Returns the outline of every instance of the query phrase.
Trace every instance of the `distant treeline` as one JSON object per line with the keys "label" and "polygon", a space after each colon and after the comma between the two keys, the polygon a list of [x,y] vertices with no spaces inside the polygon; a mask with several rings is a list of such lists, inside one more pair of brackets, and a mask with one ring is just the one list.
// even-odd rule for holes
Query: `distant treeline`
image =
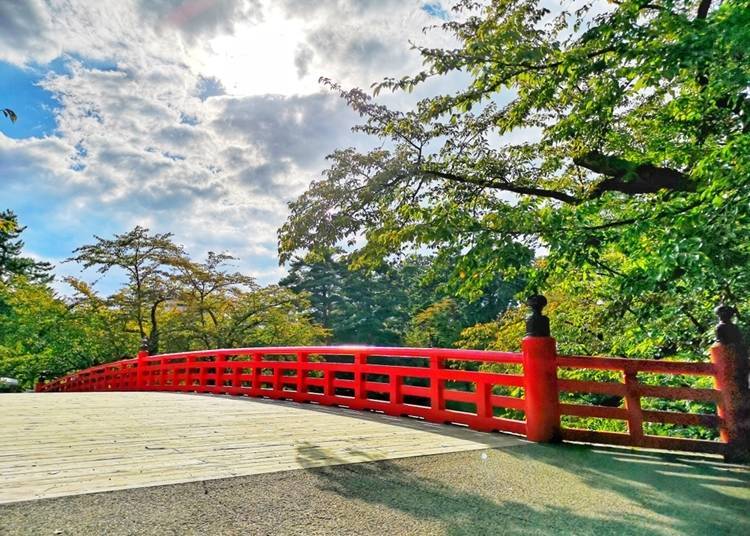
{"label": "distant treeline", "polygon": [[106,297],[81,278],[65,277],[71,294],[62,296],[52,290],[53,266],[24,256],[21,226],[11,211],[0,214],[10,225],[0,232],[0,376],[19,378],[26,387],[32,386],[42,369],[56,375],[133,355],[144,341],[151,354],[209,348],[352,343],[381,345],[454,346],[465,328],[495,319],[512,304],[521,282],[497,279],[480,299],[470,301],[453,295],[446,283],[449,272],[440,270],[429,256],[414,255],[369,271],[348,269],[345,252],[335,249],[291,261],[289,275],[278,284],[260,286],[253,277],[232,270],[233,256],[211,252],[203,261],[194,261],[169,233],[158,234],[141,227],[111,238],[94,237],[93,242],[75,249],[68,260],[103,277],[124,277],[123,285]]}

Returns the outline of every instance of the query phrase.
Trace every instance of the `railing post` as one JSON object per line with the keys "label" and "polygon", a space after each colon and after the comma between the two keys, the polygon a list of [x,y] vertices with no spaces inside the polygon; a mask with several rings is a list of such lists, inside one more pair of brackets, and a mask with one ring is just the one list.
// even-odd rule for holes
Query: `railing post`
{"label": "railing post", "polygon": [[524,390],[527,438],[536,442],[555,442],[560,440],[560,427],[559,398],[557,380],[556,340],[550,336],[549,319],[541,313],[547,302],[546,297],[537,294],[527,300],[527,305],[533,310],[526,320],[526,334],[522,343],[524,378]]}
{"label": "railing post", "polygon": [[716,343],[711,348],[710,353],[715,369],[715,382],[720,394],[719,414],[723,421],[720,430],[721,440],[726,443],[724,458],[728,462],[750,462],[750,390],[748,386],[748,353],[739,329],[732,322],[732,317],[738,312],[733,307],[722,305],[714,309],[720,321],[716,328]]}
{"label": "railing post", "polygon": [[258,353],[252,353],[252,366],[251,389],[251,393],[255,396],[262,396],[261,391],[262,384],[260,377],[262,374],[262,355]]}
{"label": "railing post", "polygon": [[304,352],[297,352],[297,383],[296,388],[297,392],[297,396],[300,402],[307,402],[308,397],[307,388],[307,370],[306,366],[308,355]]}
{"label": "railing post", "polygon": [[628,415],[628,432],[632,440],[634,445],[642,445],[644,440],[643,423],[643,417],[640,397],[638,393],[638,387],[637,370],[627,369],[624,371],[625,389],[626,391],[625,402]]}
{"label": "railing post", "polygon": [[225,360],[224,356],[220,354],[216,354],[214,357],[214,371],[215,369],[214,392],[216,394],[223,394],[224,388],[224,374],[225,368],[223,364]]}
{"label": "railing post", "polygon": [[431,409],[435,414],[435,418],[439,418],[439,412],[445,411],[444,390],[444,381],[439,378],[440,371],[443,369],[445,359],[436,354],[432,354],[429,359],[430,377],[429,376],[430,386],[430,393]]}
{"label": "railing post", "polygon": [[232,361],[233,365],[232,372],[232,390],[231,394],[240,395],[241,391],[242,383],[240,379],[242,366],[239,364],[241,361],[241,356],[239,361],[235,360]]}
{"label": "railing post", "polygon": [[145,390],[145,374],[146,360],[149,356],[148,345],[148,339],[144,337],[141,342],[141,346],[137,355],[136,368],[136,390]]}
{"label": "railing post", "polygon": [[356,352],[354,355],[354,400],[351,406],[357,409],[362,409],[366,404],[367,395],[365,382],[366,380],[364,371],[364,367],[367,361],[367,357],[361,352]]}
{"label": "railing post", "polygon": [[44,370],[40,372],[35,385],[35,392],[42,392],[48,376],[48,371]]}

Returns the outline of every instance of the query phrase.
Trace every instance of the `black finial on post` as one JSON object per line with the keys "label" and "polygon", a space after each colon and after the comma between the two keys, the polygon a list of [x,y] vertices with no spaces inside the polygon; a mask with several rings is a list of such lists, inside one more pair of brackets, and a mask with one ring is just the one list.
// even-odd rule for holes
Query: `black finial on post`
{"label": "black finial on post", "polygon": [[542,314],[542,310],[548,303],[546,298],[541,295],[533,295],[527,299],[526,303],[531,309],[531,314],[526,319],[526,336],[539,337],[550,337],[549,318]]}
{"label": "black finial on post", "polygon": [[742,335],[738,327],[732,323],[732,319],[738,312],[736,308],[723,304],[715,308],[714,312],[719,317],[719,322],[716,327],[716,339],[718,343],[729,345],[735,345],[744,346]]}
{"label": "black finial on post", "polygon": [[138,348],[142,351],[144,351],[148,352],[149,350],[149,340],[147,337],[143,337],[141,340],[140,348]]}

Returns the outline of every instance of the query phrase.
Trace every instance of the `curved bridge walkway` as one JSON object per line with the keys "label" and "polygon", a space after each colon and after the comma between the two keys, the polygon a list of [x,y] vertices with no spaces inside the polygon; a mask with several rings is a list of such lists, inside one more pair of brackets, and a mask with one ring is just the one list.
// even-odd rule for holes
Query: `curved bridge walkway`
{"label": "curved bridge walkway", "polygon": [[525,443],[512,436],[481,433],[462,428],[342,409],[271,400],[177,393],[133,392],[95,392],[87,393],[2,394],[0,418],[0,503],[194,481],[199,481],[332,465],[491,448]]}
{"label": "curved bridge walkway", "polygon": [[750,467],[724,463],[717,457],[617,448],[532,444],[513,436],[475,432],[469,429],[343,409],[241,397],[151,392],[93,392],[0,395],[0,534],[157,534],[313,534],[472,535],[476,534],[677,535],[750,534]]}

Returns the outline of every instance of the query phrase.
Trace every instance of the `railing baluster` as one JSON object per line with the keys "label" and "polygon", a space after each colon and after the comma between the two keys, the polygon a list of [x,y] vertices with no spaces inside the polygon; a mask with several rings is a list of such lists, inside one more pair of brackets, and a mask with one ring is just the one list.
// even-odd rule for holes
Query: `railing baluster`
{"label": "railing baluster", "polygon": [[194,358],[191,356],[186,357],[186,365],[185,386],[184,390],[189,392],[193,390],[192,382],[193,382],[192,376],[192,372],[193,362]]}
{"label": "railing baluster", "polygon": [[492,418],[493,414],[491,402],[490,398],[491,394],[491,389],[489,384],[485,382],[478,382],[477,385],[476,398],[477,416],[483,419]]}
{"label": "railing baluster", "polygon": [[403,404],[403,396],[401,388],[403,382],[403,378],[399,374],[395,373],[391,373],[389,377],[390,381],[390,403],[398,405]]}
{"label": "railing baluster", "polygon": [[333,399],[335,396],[335,386],[334,388],[335,371],[329,368],[324,371],[324,401],[329,404],[333,403]]}
{"label": "railing baluster", "polygon": [[281,361],[274,361],[275,366],[272,371],[273,378],[272,387],[272,391],[273,395],[277,397],[281,397],[283,390],[283,386],[281,382],[282,376]]}
{"label": "railing baluster", "polygon": [[643,416],[641,406],[640,396],[638,392],[638,387],[637,372],[633,370],[625,370],[625,385],[626,393],[625,400],[628,413],[628,427],[629,433],[634,445],[642,445],[644,440],[643,423]]}
{"label": "railing baluster", "polygon": [[237,395],[241,394],[241,379],[240,379],[242,367],[241,365],[242,361],[235,359],[240,356],[234,356],[235,360],[230,361],[232,370],[232,389],[231,394]]}
{"label": "railing baluster", "polygon": [[366,356],[361,352],[354,353],[354,392],[355,390],[354,399],[354,407],[363,407],[367,398],[366,386],[365,385],[366,375],[364,371],[366,363]]}
{"label": "railing baluster", "polygon": [[167,363],[165,358],[160,358],[159,361],[159,384],[162,390],[165,390],[166,387]]}
{"label": "railing baluster", "polygon": [[203,392],[207,385],[207,370],[209,362],[205,361],[205,358],[201,358],[201,360],[199,363],[199,375],[198,386],[197,392]]}
{"label": "railing baluster", "polygon": [[224,389],[223,382],[224,384],[224,358],[222,354],[217,354],[214,358],[214,365],[215,375],[214,386],[214,390],[217,394],[221,394]]}
{"label": "railing baluster", "polygon": [[430,355],[429,365],[431,374],[429,379],[430,383],[430,397],[431,409],[435,412],[442,412],[445,408],[445,403],[443,393],[444,385],[444,381],[438,376],[443,367],[444,359],[437,354]]}
{"label": "railing baluster", "polygon": [[261,384],[260,377],[262,370],[261,366],[262,364],[262,358],[261,354],[257,353],[253,353],[252,356],[253,363],[252,368],[252,377],[251,379],[252,393],[259,397],[261,389]]}
{"label": "railing baluster", "polygon": [[305,365],[307,362],[307,354],[304,352],[297,352],[297,382],[296,386],[297,392],[297,396],[300,400],[306,399],[307,395],[307,391],[306,378],[307,372]]}

